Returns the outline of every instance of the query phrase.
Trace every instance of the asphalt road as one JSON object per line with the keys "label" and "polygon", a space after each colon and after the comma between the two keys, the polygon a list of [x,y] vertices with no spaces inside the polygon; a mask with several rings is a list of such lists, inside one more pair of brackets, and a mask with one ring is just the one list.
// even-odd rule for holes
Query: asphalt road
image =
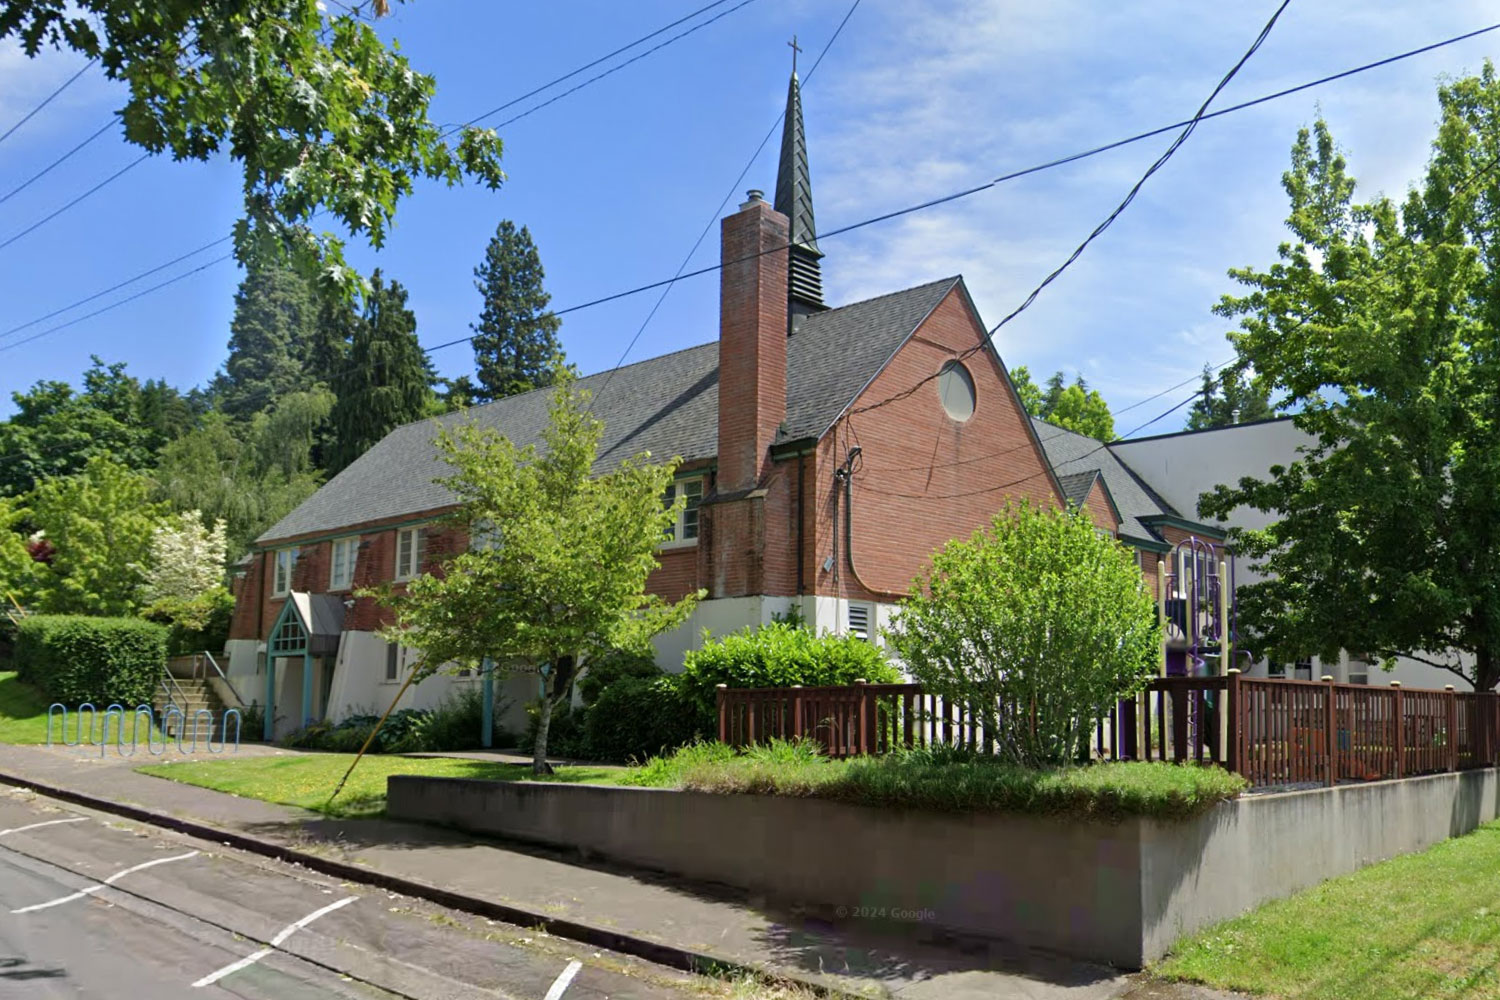
{"label": "asphalt road", "polygon": [[21,793],[0,793],[0,997],[120,1000],[231,996],[262,1000],[365,998],[576,1000],[703,997],[704,981],[624,956],[595,950],[537,932],[475,917],[357,883],[342,883],[303,869]]}

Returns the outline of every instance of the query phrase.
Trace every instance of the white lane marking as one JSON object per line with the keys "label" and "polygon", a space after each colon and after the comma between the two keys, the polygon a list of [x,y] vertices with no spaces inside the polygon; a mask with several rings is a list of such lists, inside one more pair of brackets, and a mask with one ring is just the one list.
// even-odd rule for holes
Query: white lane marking
{"label": "white lane marking", "polygon": [[576,975],[581,969],[581,961],[572,960],[559,975],[545,995],[544,1000],[560,1000]]}
{"label": "white lane marking", "polygon": [[200,851],[194,850],[184,854],[156,859],[125,869],[110,876],[100,883],[75,893],[43,903],[12,910],[11,914],[22,914],[49,908],[79,899],[100,891],[124,876],[170,862],[187,859],[198,855]]}
{"label": "white lane marking", "polygon": [[356,901],[360,897],[350,896],[327,905],[311,913],[281,930],[270,942],[270,946],[258,950],[245,957],[218,970],[191,984],[196,988],[208,986],[229,975],[253,964],[270,954],[294,933],[329,913]]}
{"label": "white lane marking", "polygon": [[62,824],[86,821],[87,817],[78,816],[70,818],[45,821],[8,829],[0,830],[0,836],[19,833],[39,828]]}

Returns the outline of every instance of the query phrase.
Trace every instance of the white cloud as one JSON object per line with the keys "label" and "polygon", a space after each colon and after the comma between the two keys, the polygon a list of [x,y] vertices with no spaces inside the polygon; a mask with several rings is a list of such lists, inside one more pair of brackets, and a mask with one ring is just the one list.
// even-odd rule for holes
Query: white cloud
{"label": "white cloud", "polygon": [[[1188,117],[1246,46],[1271,8],[1174,2],[1147,5],[951,3],[881,7],[879,25],[862,24],[865,45],[836,79],[823,79],[806,103],[820,227],[826,229],[954,191],[1006,172]],[[1321,112],[1348,153],[1363,198],[1382,191],[1398,198],[1422,171],[1437,116],[1435,77],[1476,69],[1488,43],[1481,39],[1205,123],[1106,234],[997,339],[1008,361],[1042,371],[1079,369],[1118,406],[1128,405],[1229,356],[1223,333],[1233,325],[1209,312],[1219,296],[1234,289],[1228,267],[1269,264],[1284,233],[1285,197],[1279,183],[1295,131]],[[1115,205],[1173,136],[1164,136],[1009,183],[967,199],[824,242],[824,276],[834,301],[851,301],[952,273],[963,272],[986,320],[993,324],[1018,303]],[[1264,46],[1214,105],[1223,107],[1476,27],[1488,19],[1480,2],[1376,11],[1351,0],[1290,8]]]}

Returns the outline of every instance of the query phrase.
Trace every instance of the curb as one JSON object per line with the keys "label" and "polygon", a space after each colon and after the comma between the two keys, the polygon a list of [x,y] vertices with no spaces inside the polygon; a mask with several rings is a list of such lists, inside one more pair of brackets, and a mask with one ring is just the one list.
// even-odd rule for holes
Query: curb
{"label": "curb", "polygon": [[463,894],[373,869],[326,858],[207,824],[77,792],[0,771],[0,784],[23,788],[51,798],[160,827],[335,877],[414,897],[455,910],[524,927],[538,928],[553,936],[641,958],[657,964],[695,974],[739,973],[770,984],[795,984],[823,996],[834,997],[847,995],[827,984],[717,956]]}

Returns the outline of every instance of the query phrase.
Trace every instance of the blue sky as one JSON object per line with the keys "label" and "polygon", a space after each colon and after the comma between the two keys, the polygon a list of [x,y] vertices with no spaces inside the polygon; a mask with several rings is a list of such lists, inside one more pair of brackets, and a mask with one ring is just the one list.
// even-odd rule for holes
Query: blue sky
{"label": "blue sky", "polygon": [[[863,0],[804,94],[817,218],[824,231],[1188,116],[1253,39],[1275,3],[1123,2],[976,3]],[[508,180],[499,192],[425,185],[399,208],[396,231],[380,254],[356,245],[350,257],[366,271],[377,266],[408,287],[423,343],[464,337],[480,306],[471,273],[500,218],[530,226],[541,253],[554,306],[560,309],[672,275],[783,106],[793,32],[802,40],[805,69],[847,12],[851,0],[757,0],[502,131]],[[1421,172],[1437,115],[1435,81],[1475,70],[1500,46],[1500,32],[1204,124],[1105,236],[997,340],[1007,364],[1081,373],[1120,409],[1231,356],[1211,304],[1232,287],[1227,268],[1272,261],[1286,208],[1279,182],[1296,129],[1323,113],[1347,151],[1361,191],[1400,194]],[[1000,319],[1107,214],[1172,137],[1166,136],[1006,184],[957,203],[821,241],[827,298],[836,305],[961,272],[988,324]],[[57,219],[0,251],[0,330],[7,330],[227,234],[238,209],[238,173],[230,163],[179,164],[164,158],[143,163]],[[708,1],[496,3],[491,0],[415,0],[380,23],[419,68],[438,76],[437,120],[464,121],[696,9]],[[215,250],[0,342],[0,394],[45,379],[75,380],[93,353],[182,387],[205,382],[223,362],[238,271],[225,262],[124,306],[8,351],[4,345],[213,259]],[[1491,23],[1495,8],[1473,0],[1377,5],[1346,0],[1295,0],[1265,45],[1219,100],[1228,105]],[[92,70],[0,146],[0,194],[105,123],[122,98],[119,89]],[[139,153],[112,133],[0,207],[0,242],[130,162]],[[652,292],[566,316],[561,334],[570,358],[588,373],[613,365],[657,298]],[[717,336],[717,278],[709,274],[677,285],[629,355],[634,360],[708,341]],[[47,53],[33,61],[9,47],[0,50],[0,132],[83,64],[72,54]],[[774,137],[736,190],[774,187]],[[456,346],[433,356],[444,375],[472,370],[471,351]],[[1185,388],[1120,418],[1126,431],[1191,391]],[[691,261],[694,268],[718,260],[716,226]],[[1177,430],[1177,413],[1144,432]],[[499,120],[551,96],[552,91],[499,115]]]}

